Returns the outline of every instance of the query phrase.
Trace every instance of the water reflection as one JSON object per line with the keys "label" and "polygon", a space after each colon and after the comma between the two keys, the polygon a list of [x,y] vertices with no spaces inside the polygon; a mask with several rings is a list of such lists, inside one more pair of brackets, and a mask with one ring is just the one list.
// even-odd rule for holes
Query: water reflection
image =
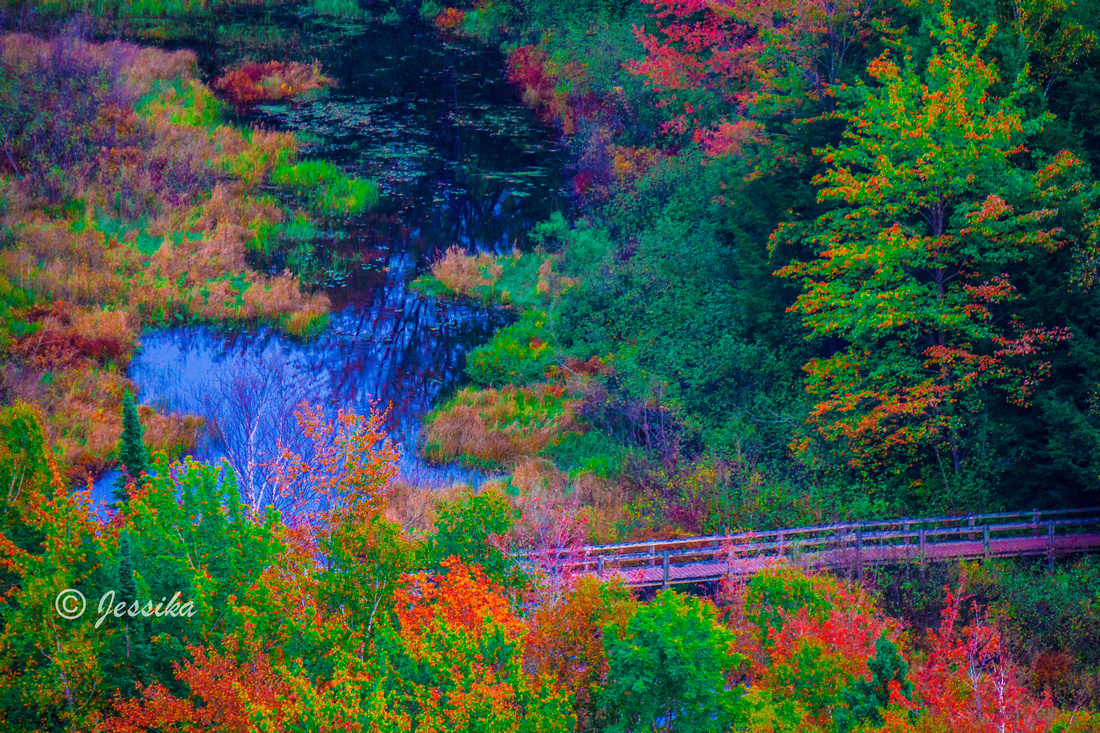
{"label": "water reflection", "polygon": [[[419,423],[441,393],[459,383],[466,354],[510,318],[503,312],[420,297],[407,288],[441,251],[457,243],[469,250],[503,252],[525,245],[527,230],[563,205],[561,153],[554,132],[537,122],[506,83],[501,56],[469,43],[442,40],[431,30],[369,26],[353,38],[336,36],[298,16],[258,14],[255,22],[276,24],[299,44],[285,55],[305,60],[319,59],[327,73],[339,79],[340,89],[324,100],[304,107],[269,107],[251,111],[237,122],[294,131],[312,142],[306,154],[334,161],[357,174],[379,178],[386,195],[380,210],[346,222],[329,222],[330,235],[321,245],[358,262],[342,288],[328,292],[336,307],[326,332],[304,344],[264,327],[234,331],[201,327],[172,328],[144,334],[129,373],[139,387],[139,400],[167,411],[212,415],[211,397],[235,377],[255,367],[285,370],[295,388],[332,407],[352,407],[365,414],[373,403],[389,409],[388,428],[403,450],[403,471],[423,482],[477,481],[479,475],[454,467],[428,467],[418,457]],[[204,70],[212,74],[247,51],[208,40],[196,44]],[[209,436],[196,450],[197,458],[218,459],[226,449]]]}
{"label": "water reflection", "polygon": [[[367,415],[373,404],[388,410],[387,429],[403,449],[403,472],[426,482],[477,481],[479,475],[456,467],[428,467],[418,457],[419,420],[444,388],[458,380],[466,352],[489,335],[504,317],[498,312],[424,299],[395,289],[374,304],[354,303],[332,316],[330,327],[318,338],[307,343],[296,342],[268,328],[231,332],[204,327],[171,328],[143,335],[142,346],[131,367],[131,376],[139,386],[139,400],[160,409],[214,416],[217,406],[210,403],[231,380],[260,366],[284,373],[293,387],[281,396],[294,402],[304,395],[327,406],[350,408]],[[196,450],[197,457],[216,460],[225,455],[226,447],[210,435]]]}

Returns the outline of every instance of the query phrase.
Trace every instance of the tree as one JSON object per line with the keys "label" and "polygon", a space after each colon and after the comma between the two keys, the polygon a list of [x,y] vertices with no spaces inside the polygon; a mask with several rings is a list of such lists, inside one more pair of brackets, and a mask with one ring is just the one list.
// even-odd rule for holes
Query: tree
{"label": "tree", "polygon": [[603,583],[591,576],[580,578],[559,603],[538,605],[531,619],[531,631],[525,638],[525,662],[539,672],[550,675],[559,689],[571,694],[581,730],[595,728],[598,720],[596,693],[608,680],[608,658],[604,646],[604,628],[611,623],[625,623],[639,607],[628,588],[619,581]]}
{"label": "tree", "polygon": [[304,400],[295,407],[294,414],[300,436],[293,447],[286,445],[281,438],[277,439],[278,455],[269,465],[273,472],[271,495],[276,506],[318,527],[330,527],[347,522],[366,522],[379,512],[385,500],[389,481],[397,472],[398,452],[383,428],[384,415],[373,408],[368,418],[341,408],[333,418],[321,407]]}
{"label": "tree", "polygon": [[805,3],[788,0],[644,0],[654,7],[658,35],[635,27],[635,33],[647,56],[640,61],[627,63],[631,71],[642,76],[663,96],[665,105],[675,102],[682,111],[664,126],[670,132],[693,130],[694,139],[711,155],[737,154],[745,142],[765,140],[765,116],[786,117],[824,112],[832,107],[833,87],[839,82],[842,69],[859,53],[871,30],[873,0],[811,0]]}
{"label": "tree", "polygon": [[1063,0],[1003,0],[997,3],[998,14],[1004,25],[1008,28],[1021,56],[1029,61],[1031,73],[1045,94],[1056,81],[1070,73],[1082,57],[1087,56],[1096,43],[1096,34],[1085,29],[1074,16],[1085,19],[1087,15],[1074,12],[1076,3]]}
{"label": "tree", "polygon": [[[784,700],[796,702],[821,725],[828,725],[844,702],[844,694],[854,681],[865,676],[878,638],[895,632],[891,621],[883,617],[868,596],[857,588],[848,588],[828,577],[807,578],[799,573],[787,571],[775,576],[786,581],[811,580],[823,605],[798,602],[796,596],[787,596],[778,610],[783,625],[771,631],[766,639],[765,656],[758,659],[754,670],[756,681]],[[783,606],[797,608],[788,612]]]}
{"label": "tree", "polygon": [[1005,652],[999,631],[987,622],[977,608],[972,609],[973,621],[959,629],[965,596],[961,592],[966,580],[964,574],[955,592],[945,586],[945,603],[939,628],[928,631],[927,644],[929,651],[923,665],[914,669],[912,677],[917,698],[933,720],[958,733],[1041,733],[1045,728],[1044,716],[1049,709],[1049,696],[1036,700],[1029,695],[1020,681],[1017,668]]}
{"label": "tree", "polygon": [[384,704],[374,729],[405,731],[469,731],[473,733],[530,733],[573,730],[577,721],[569,703],[569,692],[556,689],[549,681],[528,672],[522,662],[523,622],[513,614],[501,588],[475,566],[467,566],[454,557],[442,562],[443,572],[408,575],[396,597],[394,627],[382,630],[375,644],[377,696]]}
{"label": "tree", "polygon": [[873,725],[883,725],[882,711],[891,701],[891,687],[896,687],[898,694],[911,702],[913,695],[913,684],[908,678],[908,665],[898,652],[897,646],[883,634],[875,643],[875,657],[870,660],[867,665],[871,673],[871,679],[857,678],[844,693],[844,705],[837,708],[834,715],[839,733],[846,733],[860,723],[869,722]]}
{"label": "tree", "polygon": [[682,732],[726,730],[739,719],[741,689],[727,686],[726,677],[739,667],[744,658],[730,653],[734,635],[717,620],[717,610],[709,601],[662,590],[651,603],[642,606],[624,623],[613,623],[605,627],[604,638],[609,667],[606,686],[599,695],[612,722],[608,730],[622,732],[647,729]]}
{"label": "tree", "polygon": [[299,405],[308,398],[307,385],[279,358],[268,364],[253,360],[244,363],[230,374],[223,374],[212,384],[204,395],[204,413],[213,434],[223,446],[226,458],[236,474],[242,501],[254,512],[260,512],[270,505],[282,511],[293,506],[293,497],[280,495],[280,489],[287,489],[288,481],[278,477],[279,466],[286,467],[287,455],[309,456],[309,443],[295,414]]}
{"label": "tree", "polygon": [[143,442],[143,428],[136,408],[131,390],[127,389],[124,395],[122,407],[123,427],[119,446],[120,474],[114,492],[117,501],[125,501],[129,495],[128,485],[138,482],[141,477],[149,472],[149,456]]}
{"label": "tree", "polygon": [[[1020,296],[1013,283],[1013,271],[1061,246],[1064,236],[1056,221],[1061,205],[1071,210],[1084,193],[1078,184],[1061,185],[1083,165],[1066,151],[1030,171],[1023,139],[1042,125],[1042,118],[1024,121],[1015,101],[1025,87],[1020,79],[1007,98],[996,98],[997,71],[981,57],[996,28],[976,39],[971,24],[955,20],[945,9],[933,34],[939,45],[922,71],[907,54],[900,65],[889,51],[868,65],[873,84],[860,84],[851,91],[855,106],[841,145],[817,151],[829,168],[815,179],[821,203],[836,202],[836,208],[810,223],[791,222],[772,233],[772,248],[782,242],[808,247],[818,257],[783,267],[777,275],[802,280],[803,291],[790,310],[801,314],[813,337],[839,338],[845,344],[832,355],[806,363],[806,388],[820,400],[808,420],[819,437],[837,445],[850,467],[864,471],[892,464],[899,473],[921,461],[932,461],[949,485],[945,457],[955,479],[963,472],[969,415],[979,408],[985,385],[1005,388],[1014,404],[1026,405],[1049,365],[1035,359],[1044,347],[1068,337],[1066,330],[1019,322],[1011,307]],[[805,451],[812,443],[805,438],[794,446]]]}
{"label": "tree", "polygon": [[89,517],[89,492],[72,492],[64,483],[55,463],[49,459],[36,411],[21,403],[0,411],[0,475],[9,481],[0,531],[0,652],[0,729],[7,731],[33,731],[51,729],[89,730],[95,727],[91,721],[103,693],[103,658],[111,641],[111,630],[96,631],[79,616],[85,609],[81,594],[93,611],[99,577],[96,529]]}
{"label": "tree", "polygon": [[512,558],[503,553],[495,540],[511,530],[515,521],[514,510],[505,497],[497,491],[491,490],[475,494],[469,494],[440,506],[436,520],[436,532],[427,543],[426,553],[431,562],[441,565],[449,558],[454,556],[479,565],[486,574],[498,582],[510,587],[520,583],[519,574]]}

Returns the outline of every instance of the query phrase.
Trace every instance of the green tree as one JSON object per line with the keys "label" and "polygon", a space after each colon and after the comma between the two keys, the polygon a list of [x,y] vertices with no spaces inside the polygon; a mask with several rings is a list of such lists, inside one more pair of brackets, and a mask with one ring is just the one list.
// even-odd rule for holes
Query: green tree
{"label": "green tree", "polygon": [[103,660],[112,641],[110,629],[100,633],[80,618],[82,593],[91,612],[98,596],[94,591],[103,581],[99,563],[97,529],[90,519],[87,494],[70,491],[48,456],[39,416],[35,408],[19,403],[0,411],[0,476],[7,481],[0,524],[0,582],[4,589],[0,615],[0,731],[81,730],[95,727],[89,720],[103,699]]}
{"label": "green tree", "polygon": [[[837,206],[812,222],[783,224],[772,236],[772,246],[789,241],[808,247],[818,257],[784,267],[776,274],[801,280],[803,291],[792,307],[815,336],[841,339],[845,346],[805,365],[807,389],[820,400],[808,419],[818,437],[839,448],[841,459],[860,472],[905,472],[913,465],[922,476],[934,469],[948,489],[965,479],[968,437],[988,386],[1005,389],[1013,403],[1026,407],[1048,366],[1034,357],[1047,346],[1068,336],[1065,330],[1020,322],[1015,304],[1022,297],[1014,282],[1020,270],[1061,246],[1066,238],[1058,220],[1060,209],[1078,208],[1084,189],[1064,181],[1078,173],[1083,163],[1066,151],[1034,167],[1023,142],[1042,127],[1043,116],[1025,120],[1016,102],[1026,87],[1022,76],[1003,99],[994,94],[1000,80],[994,66],[981,58],[996,29],[977,39],[970,23],[956,21],[945,9],[932,33],[938,45],[922,68],[908,54],[900,64],[889,51],[871,62],[867,70],[873,81],[850,90],[854,107],[842,145],[818,151],[829,168],[816,179],[820,202]],[[796,441],[797,449],[810,449],[812,439]]]}
{"label": "green tree", "polygon": [[413,570],[415,558],[414,546],[403,537],[400,527],[379,515],[362,522],[340,524],[320,543],[325,553],[326,566],[319,576],[319,595],[330,610],[342,609],[348,613],[352,624],[369,635],[373,633],[378,620],[387,617],[392,607],[394,593],[399,585],[402,574]]}
{"label": "green tree", "polygon": [[159,682],[175,692],[179,690],[173,666],[186,658],[186,644],[215,644],[247,625],[258,638],[268,638],[291,623],[281,611],[282,599],[264,574],[286,549],[278,514],[273,510],[252,516],[242,506],[233,471],[224,465],[220,469],[191,460],[170,466],[158,459],[144,492],[129,500],[127,529],[115,539],[105,538],[105,563],[113,570],[88,594],[94,624],[101,614],[91,601],[113,591],[113,605],[121,602],[158,603],[167,609],[175,598],[177,604],[192,603],[194,614],[165,615],[156,617],[104,615],[99,632],[118,635],[116,642],[102,655],[101,665],[112,674],[111,686],[129,695],[137,683]]}
{"label": "green tree", "polygon": [[844,692],[844,705],[837,707],[833,714],[839,732],[846,733],[864,721],[877,726],[883,723],[882,711],[890,702],[890,682],[897,683],[899,692],[906,700],[912,700],[913,684],[908,678],[908,665],[899,653],[895,644],[882,634],[876,642],[876,656],[868,661],[871,679],[857,679]]}
{"label": "green tree", "polygon": [[726,677],[740,665],[744,658],[730,652],[734,634],[717,620],[717,609],[706,600],[662,590],[651,603],[642,606],[624,623],[605,626],[604,642],[608,660],[608,684],[599,695],[611,723],[608,730],[618,732],[646,730],[676,731],[682,733],[728,730],[740,718],[742,689],[727,686]]}
{"label": "green tree", "polygon": [[122,412],[123,428],[119,446],[120,474],[114,493],[117,500],[124,501],[128,499],[128,483],[139,480],[141,476],[149,472],[149,456],[143,442],[143,428],[138,415],[132,392],[128,388],[123,398]]}
{"label": "green tree", "polygon": [[437,565],[449,557],[456,556],[465,562],[479,564],[490,577],[506,586],[513,586],[519,577],[511,560],[494,545],[492,540],[507,533],[513,527],[515,520],[514,510],[503,495],[494,491],[486,491],[478,494],[471,494],[443,505],[439,510],[436,521],[436,534],[427,542],[426,550],[428,561]]}

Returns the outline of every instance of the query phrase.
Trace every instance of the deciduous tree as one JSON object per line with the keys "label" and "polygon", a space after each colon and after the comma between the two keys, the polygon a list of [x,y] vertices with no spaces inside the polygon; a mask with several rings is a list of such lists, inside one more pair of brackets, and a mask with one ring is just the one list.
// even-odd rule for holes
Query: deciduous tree
{"label": "deciduous tree", "polygon": [[834,88],[846,63],[859,54],[870,33],[873,0],[810,1],[772,0],[644,0],[655,8],[656,35],[636,27],[635,32],[646,52],[644,60],[629,63],[630,70],[643,76],[663,97],[664,103],[678,105],[665,130],[676,132],[692,131],[695,139],[712,155],[736,154],[747,141],[764,141],[766,117],[813,116],[831,108]]}
{"label": "deciduous tree", "polygon": [[651,603],[641,606],[626,622],[614,622],[605,627],[604,642],[609,664],[608,681],[600,696],[611,724],[607,730],[624,732],[645,729],[688,732],[722,731],[739,722],[741,689],[727,685],[727,678],[744,660],[738,655],[732,654],[733,634],[718,621],[716,608],[710,602],[663,590]]}
{"label": "deciduous tree", "polygon": [[838,445],[853,468],[887,467],[903,473],[912,461],[944,462],[957,478],[965,461],[968,417],[986,384],[1004,388],[1015,403],[1026,405],[1048,366],[1035,357],[1046,347],[1068,336],[1066,330],[1017,320],[1012,305],[1021,296],[1012,282],[1015,270],[1063,245],[1063,232],[1055,220],[1061,206],[1085,193],[1073,177],[1082,163],[1065,151],[1033,170],[1028,167],[1023,139],[1042,125],[1042,119],[1025,120],[1015,101],[1023,82],[1006,98],[996,97],[997,71],[982,55],[996,28],[977,39],[972,24],[956,20],[944,9],[934,34],[939,46],[922,69],[907,55],[883,54],[867,68],[874,84],[858,85],[843,145],[819,151],[829,170],[817,178],[820,201],[837,207],[813,222],[784,224],[773,234],[772,243],[797,243],[817,253],[814,259],[785,266],[777,274],[800,280],[804,289],[792,307],[815,337],[839,338],[846,344],[832,355],[806,363],[806,388],[820,400],[809,419],[818,436]]}

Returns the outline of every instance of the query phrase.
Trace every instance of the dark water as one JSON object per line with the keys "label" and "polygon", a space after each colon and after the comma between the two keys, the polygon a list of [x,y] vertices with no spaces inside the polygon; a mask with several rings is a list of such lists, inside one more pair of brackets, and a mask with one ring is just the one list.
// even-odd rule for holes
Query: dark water
{"label": "dark water", "polygon": [[[377,211],[348,221],[326,223],[331,235],[325,246],[353,261],[344,287],[328,289],[336,308],[327,331],[304,344],[263,327],[229,332],[200,326],[167,329],[144,333],[129,372],[139,388],[139,401],[170,411],[209,414],[219,400],[210,398],[242,372],[278,372],[290,387],[280,392],[307,391],[313,400],[366,412],[373,403],[390,410],[388,426],[404,451],[404,470],[421,480],[478,479],[456,468],[429,468],[418,459],[419,423],[440,395],[460,381],[465,355],[510,318],[507,313],[419,296],[407,288],[447,248],[457,244],[470,251],[502,252],[525,247],[526,231],[564,205],[561,154],[554,131],[536,121],[507,83],[502,56],[471,43],[441,38],[432,30],[366,25],[353,34],[335,34],[299,16],[256,15],[256,24],[272,23],[293,41],[279,53],[252,58],[319,59],[326,74],[339,79],[339,88],[320,101],[301,107],[266,107],[246,113],[236,122],[293,131],[308,141],[305,156],[331,160],[353,173],[379,179],[385,199]],[[249,50],[247,44],[215,43],[208,36],[197,46],[204,71],[214,73]],[[195,450],[198,458],[217,458],[223,451],[216,440],[207,440]]]}

